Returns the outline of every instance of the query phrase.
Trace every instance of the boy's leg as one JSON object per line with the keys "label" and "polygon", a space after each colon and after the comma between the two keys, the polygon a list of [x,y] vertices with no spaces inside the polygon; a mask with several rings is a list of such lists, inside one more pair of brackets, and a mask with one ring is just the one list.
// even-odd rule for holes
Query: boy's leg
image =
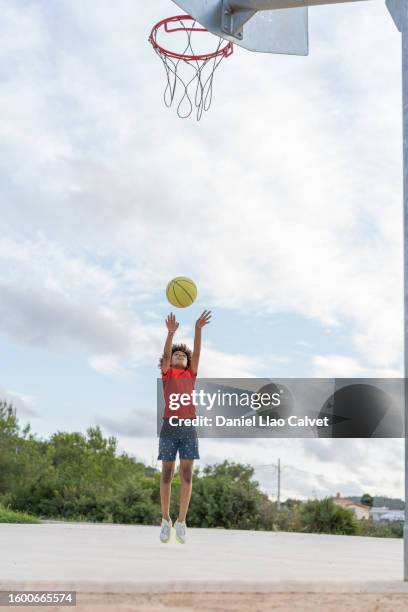
{"label": "boy's leg", "polygon": [[169,512],[170,508],[171,490],[171,484],[174,474],[175,465],[175,461],[168,461],[162,460],[162,468],[160,485],[161,508],[163,519],[170,520]]}
{"label": "boy's leg", "polygon": [[191,496],[192,489],[192,485],[193,469],[194,459],[180,459],[180,477],[181,481],[180,494],[180,504],[178,520],[181,522],[185,521]]}

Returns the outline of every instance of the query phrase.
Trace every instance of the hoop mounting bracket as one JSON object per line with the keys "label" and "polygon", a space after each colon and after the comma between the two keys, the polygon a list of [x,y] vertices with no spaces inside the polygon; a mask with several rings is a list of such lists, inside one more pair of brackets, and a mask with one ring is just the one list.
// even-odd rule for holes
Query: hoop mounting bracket
{"label": "hoop mounting bracket", "polygon": [[222,31],[231,36],[240,40],[243,38],[243,27],[247,21],[249,21],[257,12],[257,10],[233,9],[228,0],[222,0],[222,8],[221,27]]}

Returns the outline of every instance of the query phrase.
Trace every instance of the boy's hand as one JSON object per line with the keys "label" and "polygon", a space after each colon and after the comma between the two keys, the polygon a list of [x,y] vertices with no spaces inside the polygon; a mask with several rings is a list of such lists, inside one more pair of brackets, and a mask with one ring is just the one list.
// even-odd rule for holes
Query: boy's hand
{"label": "boy's hand", "polygon": [[179,324],[176,320],[175,315],[172,313],[169,314],[166,320],[166,324],[167,328],[170,333],[175,333],[179,326]]}
{"label": "boy's hand", "polygon": [[211,316],[211,311],[207,311],[205,309],[196,322],[195,326],[200,329],[204,326],[210,322]]}

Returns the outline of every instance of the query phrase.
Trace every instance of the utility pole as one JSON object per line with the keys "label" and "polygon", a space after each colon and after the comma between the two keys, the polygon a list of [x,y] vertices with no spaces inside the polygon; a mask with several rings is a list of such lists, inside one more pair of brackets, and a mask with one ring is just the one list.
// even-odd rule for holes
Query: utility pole
{"label": "utility pole", "polygon": [[280,472],[281,474],[280,458],[278,458],[278,477],[277,496],[277,506],[278,512],[280,509],[280,487],[281,479]]}

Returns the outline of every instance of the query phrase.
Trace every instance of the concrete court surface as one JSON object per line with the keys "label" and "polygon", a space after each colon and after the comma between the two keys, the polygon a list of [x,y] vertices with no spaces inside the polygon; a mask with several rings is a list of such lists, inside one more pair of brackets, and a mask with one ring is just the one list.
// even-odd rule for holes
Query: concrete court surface
{"label": "concrete court surface", "polygon": [[82,592],[145,593],[222,591],[227,592],[322,591],[359,592],[408,592],[408,584],[402,580],[403,558],[403,540],[397,539],[215,529],[188,529],[189,542],[183,545],[175,541],[173,532],[171,543],[163,544],[158,540],[159,528],[147,526],[57,522],[44,522],[40,524],[0,524],[0,590],[35,589],[68,589]]}

